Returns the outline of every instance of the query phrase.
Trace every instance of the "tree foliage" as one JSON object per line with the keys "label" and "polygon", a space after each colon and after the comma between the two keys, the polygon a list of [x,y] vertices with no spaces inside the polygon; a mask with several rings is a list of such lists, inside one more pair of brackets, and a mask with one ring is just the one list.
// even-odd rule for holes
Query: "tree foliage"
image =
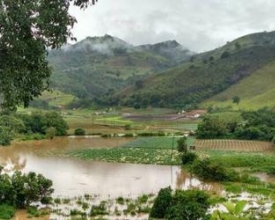
{"label": "tree foliage", "polygon": [[2,173],[2,167],[0,167],[0,193],[1,203],[13,206],[19,208],[23,208],[29,205],[33,202],[38,202],[46,198],[50,197],[53,192],[52,185],[52,181],[44,177],[43,175],[32,172],[25,174],[23,174],[19,171],[14,172],[11,176]]}
{"label": "tree foliage", "polygon": [[238,121],[232,120],[233,119],[224,120],[218,117],[212,117],[206,116],[203,120],[198,126],[197,133],[197,137],[200,138],[210,139],[213,138],[233,138],[249,140],[263,140],[270,141],[275,140],[275,111],[264,108],[256,111],[252,111],[242,112],[241,117],[242,119]]}
{"label": "tree foliage", "polygon": [[44,135],[46,134],[53,133],[53,129],[55,130],[53,135],[62,136],[63,136],[67,134],[67,132],[68,126],[66,122],[58,112],[47,112],[45,113],[37,111],[38,112],[34,112],[30,115],[21,115],[17,116],[22,119],[24,123],[26,128],[24,132],[27,133],[39,133]]}
{"label": "tree foliage", "polygon": [[168,187],[160,190],[156,199],[154,203],[150,213],[150,217],[155,218],[164,218],[166,214],[167,210],[169,207],[171,203],[172,199],[172,191],[170,187]]}
{"label": "tree foliage", "polygon": [[177,140],[177,150],[180,152],[187,153],[188,149],[186,148],[188,148],[187,143],[187,137],[184,136]]}
{"label": "tree foliage", "polygon": [[177,190],[173,195],[170,187],[169,187],[160,190],[150,213],[150,217],[155,218],[178,220],[199,219],[203,219],[206,215],[207,209],[209,208],[209,204],[208,200],[209,196],[205,192],[196,190],[187,190],[185,191],[181,190]]}
{"label": "tree foliage", "polygon": [[236,172],[232,170],[226,168],[222,165],[219,163],[214,162],[212,161],[208,158],[201,160],[196,160],[192,167],[192,171],[195,175],[204,180],[213,181],[233,181],[238,178],[238,176]]}
{"label": "tree foliage", "polygon": [[46,59],[48,49],[54,49],[60,47],[67,42],[67,38],[74,39],[71,33],[71,29],[76,21],[76,19],[67,13],[71,2],[78,6],[85,7],[90,3],[94,5],[95,1],[83,0],[35,0],[31,1],[21,0],[0,0],[0,86],[1,104],[2,108],[15,110],[17,105],[23,103],[26,107],[31,100],[41,94],[41,92],[48,88],[49,84],[49,78],[51,74],[51,70]]}

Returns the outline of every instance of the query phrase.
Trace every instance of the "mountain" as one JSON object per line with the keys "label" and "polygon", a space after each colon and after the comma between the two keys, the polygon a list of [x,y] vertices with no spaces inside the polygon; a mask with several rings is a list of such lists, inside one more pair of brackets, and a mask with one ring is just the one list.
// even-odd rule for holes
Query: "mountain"
{"label": "mountain", "polygon": [[139,47],[143,50],[149,51],[156,54],[160,55],[170,60],[175,60],[173,61],[178,62],[183,61],[192,56],[196,54],[195,53],[190,51],[186,48],[185,48],[176,41],[174,40],[170,40],[172,41],[167,41],[155,44],[152,44],[142,45]]}
{"label": "mountain", "polygon": [[[267,88],[263,91],[267,95],[273,94],[273,82],[268,82],[267,78],[274,81],[275,66],[273,63],[275,60],[275,32],[264,32],[247,35],[228,43],[224,46],[208,52],[194,55],[191,57],[189,62],[182,63],[176,67],[156,75],[149,76],[140,86],[134,85],[123,90],[111,97],[113,99],[119,100],[122,105],[140,107],[144,107],[148,105],[161,107],[186,108],[194,107],[208,98],[209,102],[202,105],[204,107],[211,106],[211,100],[216,103],[222,99],[232,102],[232,95],[239,95],[242,101],[242,95],[245,91],[240,89],[244,84],[240,83],[249,80],[258,80],[257,89],[249,90],[253,94],[258,91],[259,99],[260,100],[261,87]],[[222,94],[226,94],[227,89],[234,88],[234,86],[240,88],[235,92],[228,96]],[[249,102],[252,104],[253,101],[252,96]],[[250,81],[251,86],[255,85]]]}
{"label": "mountain", "polygon": [[51,78],[51,86],[55,89],[71,94],[82,99],[101,99],[107,95],[109,96],[129,86],[139,82],[149,76],[157,74],[190,59],[194,53],[183,47],[175,41],[169,41],[151,45],[134,46],[118,38],[108,35],[101,37],[89,37],[73,45],[67,45],[58,50],[53,50],[49,51],[48,59],[53,68],[53,74]]}

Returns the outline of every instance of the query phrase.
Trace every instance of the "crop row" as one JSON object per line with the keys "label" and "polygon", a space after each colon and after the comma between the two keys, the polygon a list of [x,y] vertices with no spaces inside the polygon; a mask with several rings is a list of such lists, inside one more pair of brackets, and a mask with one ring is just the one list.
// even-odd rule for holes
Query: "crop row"
{"label": "crop row", "polygon": [[132,148],[120,147],[122,148],[100,149],[88,149],[76,150],[68,152],[67,155],[77,157],[83,159],[97,161],[117,162],[128,163],[132,163],[155,164],[173,164],[177,165],[180,164],[180,160],[178,152],[175,150],[162,149],[142,148]]}
{"label": "crop row", "polygon": [[196,140],[195,144],[197,149],[203,150],[204,149],[224,150],[233,151],[237,151],[256,152],[272,152],[273,150],[272,144],[269,142],[258,141],[238,140],[217,140],[211,139],[209,140]]}

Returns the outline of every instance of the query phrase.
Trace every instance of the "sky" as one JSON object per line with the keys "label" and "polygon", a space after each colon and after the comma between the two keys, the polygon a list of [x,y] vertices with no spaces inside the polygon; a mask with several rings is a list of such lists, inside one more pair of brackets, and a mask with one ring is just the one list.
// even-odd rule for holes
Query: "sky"
{"label": "sky", "polygon": [[258,32],[275,30],[275,0],[137,0],[98,0],[97,4],[84,10],[74,7],[70,7],[70,13],[78,20],[73,29],[73,34],[79,41],[89,36],[101,36],[108,34],[117,37],[134,45],[151,44],[169,40],[175,40],[192,51],[197,52],[202,52],[217,48],[237,38],[247,34]]}

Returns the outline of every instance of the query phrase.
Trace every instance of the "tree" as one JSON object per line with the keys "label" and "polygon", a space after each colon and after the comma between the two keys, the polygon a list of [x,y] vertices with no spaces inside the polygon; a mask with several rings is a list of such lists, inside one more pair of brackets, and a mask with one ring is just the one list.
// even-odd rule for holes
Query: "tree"
{"label": "tree", "polygon": [[82,136],[85,135],[85,130],[81,128],[77,128],[76,130],[75,128],[74,134],[78,136]]}
{"label": "tree", "polygon": [[229,57],[231,55],[230,52],[226,51],[225,51],[221,54],[220,58],[223,59],[225,59]]}
{"label": "tree", "polygon": [[224,137],[226,136],[228,131],[227,132],[226,124],[224,121],[217,117],[205,117],[201,123],[199,123],[198,128],[196,133],[198,138],[207,138],[205,139],[218,138]]}
{"label": "tree", "polygon": [[177,148],[179,152],[187,153],[188,148],[187,143],[187,137],[183,136],[185,137],[181,137],[178,141],[177,139]]}
{"label": "tree", "polygon": [[52,181],[44,177],[43,175],[32,172],[25,174],[21,174],[23,173],[19,171],[15,171],[10,177],[8,174],[2,174],[3,167],[0,167],[0,193],[1,203],[17,207],[18,208],[23,208],[29,205],[33,202],[38,202],[45,199],[50,197],[54,190],[53,191],[52,185]]}
{"label": "tree", "polygon": [[239,96],[235,96],[232,98],[232,102],[238,104],[240,103],[240,97]]}
{"label": "tree", "polygon": [[172,199],[172,191],[170,187],[168,187],[160,190],[156,199],[151,210],[150,215],[151,218],[164,218],[166,214],[167,210],[169,207],[171,203]]}
{"label": "tree", "polygon": [[174,195],[172,199],[170,207],[169,207],[167,212],[166,217],[169,220],[179,220],[202,219],[206,219],[208,209],[210,204],[208,200],[210,196],[203,191],[197,190],[187,190],[185,191],[181,190],[177,190]]}
{"label": "tree", "polygon": [[95,4],[96,0],[35,0],[31,1],[21,0],[1,0],[0,9],[0,94],[1,106],[3,109],[16,110],[16,106],[23,103],[26,107],[33,98],[39,96],[43,90],[48,89],[51,71],[46,58],[48,49],[55,49],[60,47],[67,42],[67,39],[75,40],[71,33],[71,29],[76,21],[76,19],[67,13],[71,2],[81,8],[86,7],[90,4]]}
{"label": "tree", "polygon": [[160,190],[151,210],[150,215],[151,218],[165,219],[172,220],[178,220],[201,219],[205,219],[207,210],[209,207],[209,203],[208,201],[209,195],[203,191],[195,190],[177,190],[173,195],[170,187],[168,187]]}

